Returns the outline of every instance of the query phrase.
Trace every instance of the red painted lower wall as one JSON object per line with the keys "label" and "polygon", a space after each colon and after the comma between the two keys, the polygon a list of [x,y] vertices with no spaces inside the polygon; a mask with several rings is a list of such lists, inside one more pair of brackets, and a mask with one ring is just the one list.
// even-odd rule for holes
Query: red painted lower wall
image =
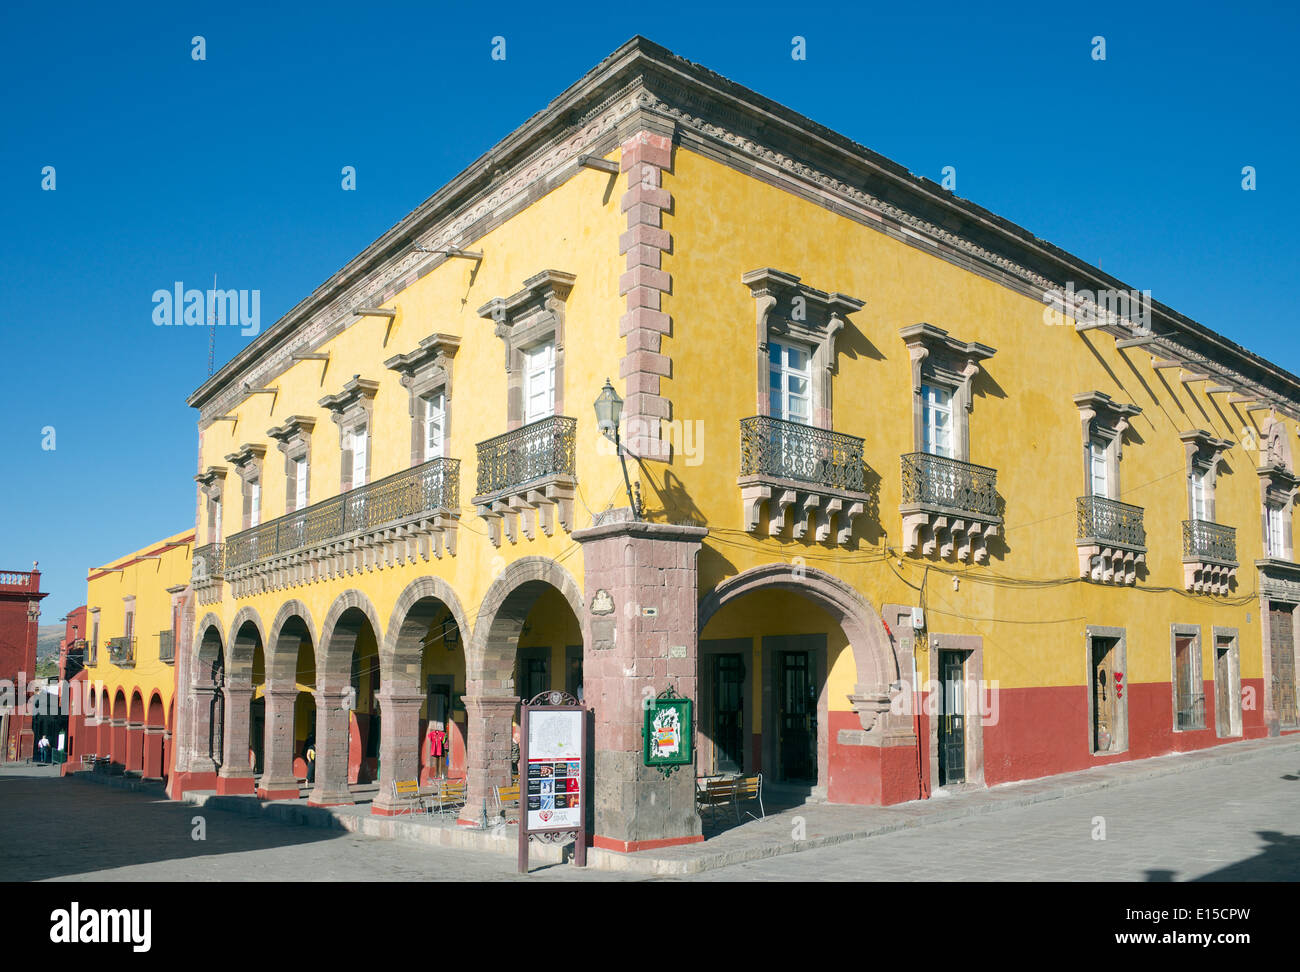
{"label": "red painted lower wall", "polygon": [[855,712],[829,712],[829,719],[827,800],[834,803],[889,805],[919,798],[919,780],[916,749],[909,746],[882,747],[842,745],[837,738],[841,729],[861,731],[860,717]]}
{"label": "red painted lower wall", "polygon": [[1091,754],[1087,688],[1083,685],[997,690],[996,719],[983,726],[985,783],[989,785],[1080,770],[1104,764],[1205,748],[1245,738],[1258,738],[1267,734],[1262,707],[1263,679],[1243,679],[1243,687],[1254,688],[1255,708],[1242,710],[1242,737],[1221,738],[1215,733],[1214,682],[1204,682],[1206,729],[1175,732],[1171,683],[1130,683],[1126,689],[1130,741],[1126,752],[1101,757]]}

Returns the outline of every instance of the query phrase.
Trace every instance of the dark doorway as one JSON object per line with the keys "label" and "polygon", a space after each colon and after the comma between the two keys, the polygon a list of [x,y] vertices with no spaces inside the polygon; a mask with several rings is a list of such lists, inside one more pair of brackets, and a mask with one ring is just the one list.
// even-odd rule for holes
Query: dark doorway
{"label": "dark doorway", "polygon": [[1273,705],[1280,727],[1294,727],[1297,723],[1295,676],[1293,615],[1291,606],[1270,604],[1271,679],[1273,692]]}
{"label": "dark doorway", "polygon": [[253,754],[253,773],[260,776],[263,772],[265,723],[265,698],[254,698],[250,704],[250,748]]}
{"label": "dark doorway", "polygon": [[777,711],[779,770],[778,778],[784,781],[817,783],[817,692],[812,652],[803,651],[781,651],[778,658],[778,700]]}
{"label": "dark doorway", "polygon": [[965,736],[965,710],[964,653],[955,651],[939,651],[939,669],[941,685],[938,726],[939,780],[941,786],[964,782],[966,753]]}
{"label": "dark doorway", "polygon": [[710,737],[714,746],[714,771],[720,773],[742,773],[744,766],[744,711],[743,694],[745,671],[743,656],[738,653],[712,654],[712,723]]}
{"label": "dark doorway", "polygon": [[1116,717],[1115,692],[1113,679],[1116,638],[1093,638],[1092,643],[1091,688],[1093,695],[1093,711],[1092,744],[1094,753],[1104,753],[1114,751],[1116,734]]}

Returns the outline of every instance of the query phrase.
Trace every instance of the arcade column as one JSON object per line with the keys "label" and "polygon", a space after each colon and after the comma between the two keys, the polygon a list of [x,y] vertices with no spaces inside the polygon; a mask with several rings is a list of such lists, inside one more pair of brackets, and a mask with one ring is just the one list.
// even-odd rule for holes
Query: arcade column
{"label": "arcade column", "polygon": [[626,853],[703,840],[695,804],[695,766],[683,765],[666,777],[659,769],[642,766],[644,703],[669,688],[697,703],[698,625],[698,553],[708,528],[635,521],[627,509],[606,514],[606,522],[572,533],[583,551],[585,593],[581,620],[584,638],[584,700],[594,713],[594,847]]}

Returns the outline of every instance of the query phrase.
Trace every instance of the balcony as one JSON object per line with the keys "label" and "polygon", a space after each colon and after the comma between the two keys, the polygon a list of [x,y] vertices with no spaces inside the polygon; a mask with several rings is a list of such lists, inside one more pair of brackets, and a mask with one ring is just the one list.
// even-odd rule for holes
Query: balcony
{"label": "balcony", "polygon": [[832,516],[835,520],[834,543],[844,545],[850,541],[854,522],[872,500],[865,488],[866,467],[863,461],[863,439],[811,426],[766,416],[754,416],[740,421],[740,485],[746,531],[755,533],[763,522],[763,508],[766,504],[766,534],[778,537],[785,531],[786,510],[793,510],[792,536],[796,539],[804,539],[812,520],[816,541],[826,541],[832,537]]}
{"label": "balcony", "polygon": [[193,551],[191,584],[195,592],[198,603],[204,605],[214,603],[221,599],[224,564],[224,544],[212,543],[197,548]]}
{"label": "balcony", "polygon": [[1137,567],[1145,562],[1146,542],[1142,508],[1099,496],[1078,497],[1076,509],[1077,547],[1080,577],[1097,582],[1130,585],[1135,584]]}
{"label": "balcony", "polygon": [[173,631],[169,630],[159,631],[159,660],[167,664],[173,664],[175,659],[174,648],[174,636]]}
{"label": "balcony", "polygon": [[477,494],[471,501],[488,526],[490,539],[495,546],[500,546],[503,535],[514,544],[520,532],[531,541],[538,527],[547,537],[553,534],[557,518],[565,533],[573,529],[573,503],[576,486],[576,419],[564,416],[551,416],[477,444]]}
{"label": "balcony", "polygon": [[377,569],[455,554],[459,504],[459,459],[435,459],[228,537],[224,549],[224,580],[231,584],[236,598],[372,569]]}
{"label": "balcony", "polygon": [[1203,520],[1184,520],[1183,525],[1183,559],[1185,590],[1197,593],[1227,594],[1238,569],[1234,528]]}
{"label": "balcony", "polygon": [[905,552],[914,552],[919,546],[923,554],[949,558],[955,553],[959,561],[981,563],[987,562],[987,540],[999,534],[1002,524],[1001,501],[996,489],[996,470],[955,459],[924,453],[902,455],[902,490],[903,544]]}
{"label": "balcony", "polygon": [[108,647],[109,661],[114,665],[121,668],[135,668],[135,638],[124,636],[108,640]]}

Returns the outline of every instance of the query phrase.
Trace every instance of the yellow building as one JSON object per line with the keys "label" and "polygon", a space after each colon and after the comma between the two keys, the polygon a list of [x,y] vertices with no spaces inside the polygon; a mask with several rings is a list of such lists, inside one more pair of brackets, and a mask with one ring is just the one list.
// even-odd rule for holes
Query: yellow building
{"label": "yellow building", "polygon": [[[552,688],[580,696],[594,714],[595,845],[625,851],[701,838],[691,772],[664,776],[642,758],[643,701],[671,688],[695,702],[696,774],[764,774],[766,784],[841,802],[886,803],[1295,728],[1294,633],[1300,581],[1290,539],[1300,379],[1053,246],[785,108],[637,37],[620,48],[334,275],[193,393],[200,435],[196,567],[180,669],[177,785],[292,798],[310,768],[313,804],[342,804],[376,780],[375,812],[394,810],[396,781],[446,776],[468,780],[467,820],[476,819],[509,777],[517,701]],[[608,376],[621,396],[628,479],[592,408]]]}
{"label": "yellow building", "polygon": [[193,529],[164,539],[88,572],[85,675],[87,708],[72,728],[78,754],[107,758],[113,770],[155,779],[170,775],[173,745],[176,645],[185,643],[181,625],[192,572]]}

